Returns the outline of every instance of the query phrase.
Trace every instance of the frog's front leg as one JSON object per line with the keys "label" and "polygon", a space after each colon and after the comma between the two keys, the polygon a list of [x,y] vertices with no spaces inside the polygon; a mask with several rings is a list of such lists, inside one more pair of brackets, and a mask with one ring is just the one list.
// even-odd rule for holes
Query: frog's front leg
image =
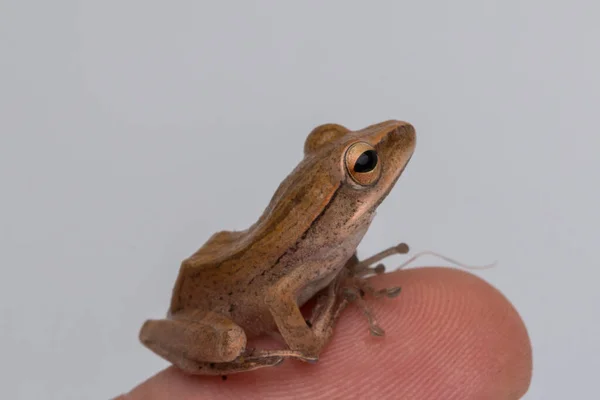
{"label": "frog's front leg", "polygon": [[312,326],[326,325],[335,322],[339,314],[350,301],[358,305],[368,318],[371,327],[371,331],[375,336],[384,330],[378,327],[375,319],[368,306],[362,298],[367,293],[375,297],[396,297],[400,292],[400,287],[395,287],[377,290],[370,285],[365,277],[374,273],[379,274],[384,272],[385,267],[381,264],[374,268],[370,266],[391,255],[408,253],[408,246],[404,243],[400,243],[360,262],[355,252],[346,263],[344,268],[332,283],[328,286],[328,290],[322,291],[319,295],[309,323]]}
{"label": "frog's front leg", "polygon": [[366,276],[372,274],[380,274],[386,271],[383,264],[379,264],[374,267],[371,267],[375,264],[390,256],[398,254],[407,254],[409,251],[409,246],[405,243],[400,243],[397,245],[391,247],[361,261],[359,261],[355,254],[347,264],[347,267],[352,271],[354,276]]}
{"label": "frog's front leg", "polygon": [[348,271],[343,269],[337,277],[318,295],[311,320],[307,321],[302,314],[293,295],[293,279],[284,279],[270,291],[267,301],[270,310],[282,338],[294,353],[294,357],[309,362],[315,362],[324,346],[328,343],[333,334],[333,328],[341,312],[348,303],[347,299],[339,295],[342,282],[348,277]]}
{"label": "frog's front leg", "polygon": [[341,313],[349,303],[350,298],[346,296],[342,295],[342,288],[348,277],[348,272],[345,268],[328,287],[318,295],[314,309],[313,307],[311,319],[307,322],[317,336],[331,336],[333,333],[333,328]]}
{"label": "frog's front leg", "polygon": [[[374,274],[382,274],[385,270],[384,264],[379,264],[373,268],[372,265],[392,255],[399,254],[404,254],[408,253],[409,249],[408,245],[404,243],[400,243],[363,260],[359,261],[355,254],[346,264],[346,268],[350,271],[351,276],[351,280],[350,288],[354,288],[357,293],[361,298],[367,293],[377,298],[385,296],[391,298],[396,297],[400,292],[400,287],[394,287],[377,290],[370,285],[365,277]],[[365,307],[361,305],[359,300],[359,305],[367,315]]]}
{"label": "frog's front leg", "polygon": [[374,267],[371,266],[392,255],[408,253],[409,247],[404,242],[376,254],[361,261],[357,258],[356,253],[346,264],[347,277],[342,284],[342,292],[341,296],[349,302],[355,303],[367,318],[371,334],[375,336],[382,336],[386,333],[378,324],[376,318],[369,305],[364,299],[365,293],[377,298],[385,297],[392,298],[398,296],[401,291],[401,287],[390,287],[377,290],[372,287],[368,281],[367,276],[375,274],[381,274],[386,270],[382,263]]}
{"label": "frog's front leg", "polygon": [[295,278],[293,274],[287,277],[274,286],[268,296],[267,303],[281,336],[291,349],[303,356],[294,356],[307,361],[317,360],[320,352],[330,339],[333,334],[333,327],[344,308],[351,302],[356,302],[368,319],[371,333],[376,336],[384,335],[384,331],[378,324],[368,305],[362,298],[366,292],[377,297],[385,296],[394,297],[400,293],[400,288],[395,287],[379,290],[373,289],[364,277],[373,273],[380,273],[384,270],[380,267],[371,268],[372,265],[394,254],[406,254],[409,250],[408,245],[402,243],[378,253],[360,262],[355,253],[348,261],[345,266],[336,277],[318,297],[311,319],[306,322],[296,302],[294,294],[297,289],[294,284]]}
{"label": "frog's front leg", "polygon": [[213,312],[202,312],[197,310],[178,313],[166,319],[146,321],[142,327],[139,335],[141,342],[157,354],[189,374],[216,375],[225,375],[279,364],[284,359],[279,356],[269,356],[257,357],[247,360],[242,357],[246,346],[246,336],[242,328],[226,317]]}
{"label": "frog's front leg", "polygon": [[315,334],[313,328],[309,327],[296,302],[296,299],[289,293],[284,294],[278,293],[272,293],[267,301],[268,306],[279,332],[289,348],[299,354],[296,358],[304,361],[313,362],[317,361],[321,350],[326,343],[328,338]]}

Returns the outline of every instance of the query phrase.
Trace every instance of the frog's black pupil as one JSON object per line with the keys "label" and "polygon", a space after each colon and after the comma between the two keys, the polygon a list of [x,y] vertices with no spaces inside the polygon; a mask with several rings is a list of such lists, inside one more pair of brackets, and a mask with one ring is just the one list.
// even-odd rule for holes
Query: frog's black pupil
{"label": "frog's black pupil", "polygon": [[360,155],[356,161],[354,168],[354,171],[360,173],[364,173],[372,171],[376,167],[378,160],[377,153],[373,150],[367,150]]}

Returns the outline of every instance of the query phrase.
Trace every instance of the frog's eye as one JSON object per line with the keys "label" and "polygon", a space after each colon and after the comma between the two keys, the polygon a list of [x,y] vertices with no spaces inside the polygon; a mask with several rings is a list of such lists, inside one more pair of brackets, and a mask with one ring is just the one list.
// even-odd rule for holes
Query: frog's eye
{"label": "frog's eye", "polygon": [[377,152],[370,144],[363,142],[357,142],[348,148],[345,158],[346,169],[353,181],[362,186],[368,186],[376,183],[380,175],[381,168],[379,158]]}

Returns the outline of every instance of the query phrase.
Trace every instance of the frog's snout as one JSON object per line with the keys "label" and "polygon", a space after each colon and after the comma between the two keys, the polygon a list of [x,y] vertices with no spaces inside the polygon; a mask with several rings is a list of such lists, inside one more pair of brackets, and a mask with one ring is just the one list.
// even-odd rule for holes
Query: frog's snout
{"label": "frog's snout", "polygon": [[415,149],[416,145],[416,131],[413,125],[407,122],[401,121],[392,121],[390,126],[379,145],[379,151],[385,154],[387,159],[398,167],[403,167],[407,164]]}
{"label": "frog's snout", "polygon": [[395,140],[391,139],[396,142],[397,147],[401,147],[401,149],[405,154],[412,155],[416,146],[416,131],[413,125],[407,122],[398,121],[399,123],[395,130],[391,132],[391,136],[396,136]]}

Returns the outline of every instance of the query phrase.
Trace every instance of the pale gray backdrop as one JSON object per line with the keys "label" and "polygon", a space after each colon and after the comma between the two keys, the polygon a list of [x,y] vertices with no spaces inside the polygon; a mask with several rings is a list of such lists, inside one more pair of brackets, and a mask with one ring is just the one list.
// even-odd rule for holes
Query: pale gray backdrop
{"label": "pale gray backdrop", "polygon": [[[534,379],[528,399],[584,399],[596,393],[600,359],[599,226],[600,216],[598,107],[600,103],[599,7],[595,1],[302,1],[172,2],[142,1],[0,1],[0,369],[2,399],[104,399],[129,388],[167,365],[136,342],[141,321],[164,314],[180,260],[190,254],[217,230],[246,228],[261,212],[279,183],[301,158],[304,136],[317,124],[333,121],[355,129],[389,118],[407,119],[418,128],[418,149],[405,174],[380,211],[360,250],[366,255],[404,239],[416,250],[432,249],[469,263],[501,262],[495,270],[478,273],[511,298],[527,323],[534,347]],[[439,263],[434,258],[419,264]]]}

